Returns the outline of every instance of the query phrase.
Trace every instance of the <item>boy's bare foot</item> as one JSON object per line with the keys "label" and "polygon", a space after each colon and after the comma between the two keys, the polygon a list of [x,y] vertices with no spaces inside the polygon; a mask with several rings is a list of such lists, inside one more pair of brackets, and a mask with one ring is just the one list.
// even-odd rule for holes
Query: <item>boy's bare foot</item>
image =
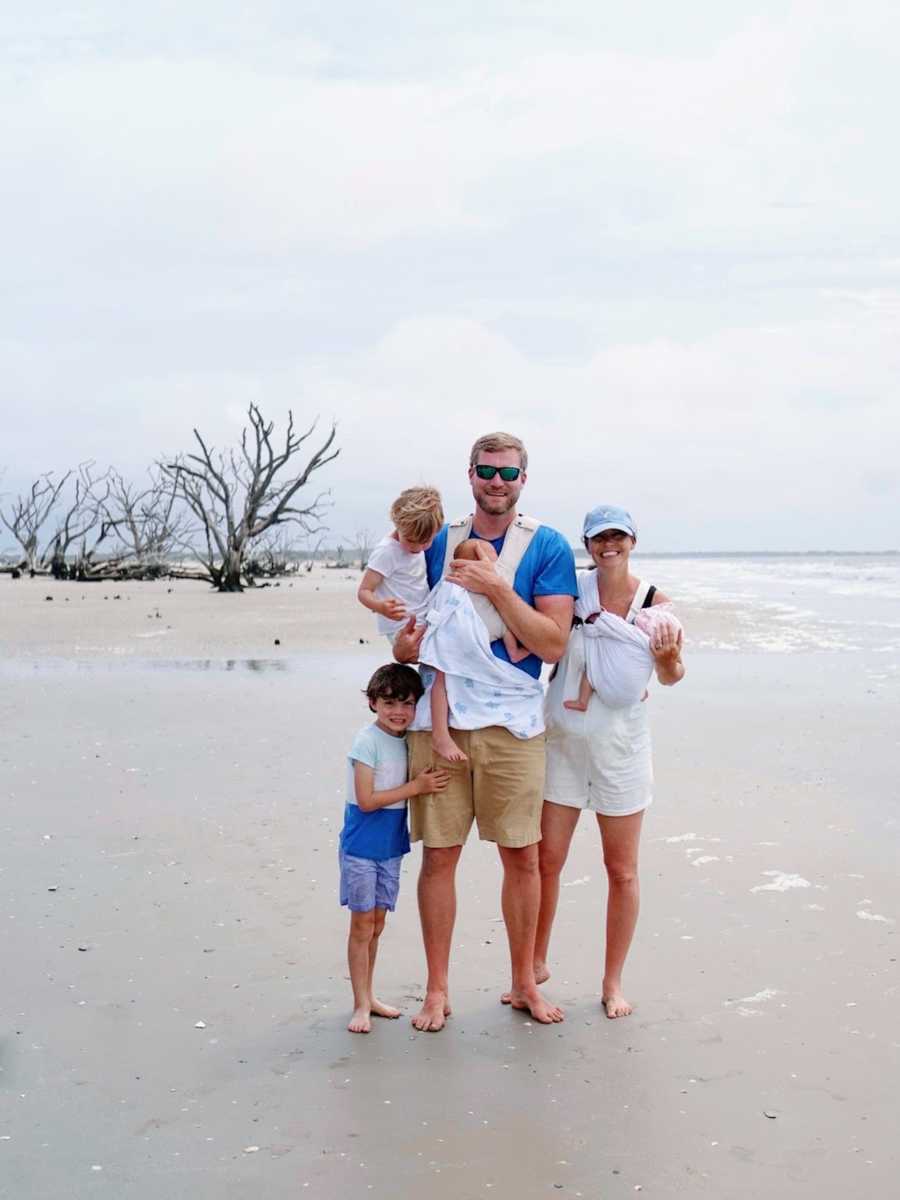
{"label": "boy's bare foot", "polygon": [[546,1024],[562,1022],[564,1018],[563,1009],[546,1001],[537,988],[537,987],[521,989],[512,989],[509,994],[511,1007],[517,1010],[529,1012],[535,1021]]}
{"label": "boy's bare foot", "polygon": [[[545,983],[552,976],[546,963],[540,963],[536,962],[534,968],[535,982],[539,985]],[[512,991],[506,991],[501,994],[501,1004],[507,1005],[511,1004],[512,996]]]}
{"label": "boy's bare foot", "polygon": [[347,1027],[350,1032],[357,1033],[369,1033],[371,1028],[370,1019],[370,1012],[368,1007],[361,1007],[354,1010],[350,1021]]}
{"label": "boy's bare foot", "polygon": [[449,735],[445,736],[432,734],[432,747],[436,754],[448,761],[453,762],[462,762],[467,761],[467,756],[462,752]]}
{"label": "boy's bare foot", "polygon": [[400,1010],[394,1006],[388,1005],[373,997],[370,1007],[371,1015],[391,1019],[396,1019],[401,1015]]}
{"label": "boy's bare foot", "polygon": [[427,992],[420,1012],[410,1020],[416,1030],[432,1032],[440,1031],[445,1025],[447,1016],[451,1015],[451,1011],[448,998],[444,992]]}
{"label": "boy's bare foot", "polygon": [[609,1020],[631,1015],[633,1010],[632,1006],[621,993],[618,987],[605,989],[601,1001]]}
{"label": "boy's bare foot", "polygon": [[582,712],[586,712],[588,708],[588,704],[576,699],[577,700],[567,700],[563,702],[563,706],[567,709]]}

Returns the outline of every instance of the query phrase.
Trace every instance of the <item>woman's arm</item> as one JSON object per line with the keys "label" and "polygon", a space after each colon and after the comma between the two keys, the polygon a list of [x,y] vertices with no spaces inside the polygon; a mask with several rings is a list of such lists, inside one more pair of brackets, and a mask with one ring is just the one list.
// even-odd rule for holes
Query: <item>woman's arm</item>
{"label": "woman's arm", "polygon": [[[677,683],[684,677],[685,668],[681,658],[683,639],[683,633],[680,629],[676,634],[663,626],[657,632],[651,644],[651,651],[654,657],[657,679],[663,686],[671,686]],[[658,591],[654,595],[652,608],[658,604],[672,603],[666,595]]]}
{"label": "woman's arm", "polygon": [[374,791],[374,768],[357,760],[354,764],[354,783],[356,802],[361,811],[371,812],[414,797],[444,790],[449,780],[449,774],[445,771],[429,766],[420,771],[414,779],[396,788],[382,791]]}

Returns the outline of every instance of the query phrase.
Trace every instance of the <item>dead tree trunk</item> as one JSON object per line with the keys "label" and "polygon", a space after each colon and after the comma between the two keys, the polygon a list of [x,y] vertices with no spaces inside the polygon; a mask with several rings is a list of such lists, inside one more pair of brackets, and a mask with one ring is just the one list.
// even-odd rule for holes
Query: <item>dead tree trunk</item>
{"label": "dead tree trunk", "polygon": [[[161,473],[171,482],[197,522],[192,535],[202,538],[199,555],[206,578],[221,592],[243,591],[243,561],[250,543],[276,524],[295,523],[311,534],[321,529],[320,519],[324,506],[324,494],[317,495],[308,505],[299,508],[294,499],[315,472],[338,456],[339,450],[331,450],[337,431],[334,424],[318,449],[314,450],[300,471],[288,474],[315,429],[315,421],[304,433],[296,433],[290,411],[284,443],[277,450],[273,442],[274,423],[265,421],[256,405],[251,404],[239,447],[222,454],[209,447],[198,430],[193,429],[199,452],[180,456],[170,463],[160,464]],[[192,538],[182,543],[197,552]]]}

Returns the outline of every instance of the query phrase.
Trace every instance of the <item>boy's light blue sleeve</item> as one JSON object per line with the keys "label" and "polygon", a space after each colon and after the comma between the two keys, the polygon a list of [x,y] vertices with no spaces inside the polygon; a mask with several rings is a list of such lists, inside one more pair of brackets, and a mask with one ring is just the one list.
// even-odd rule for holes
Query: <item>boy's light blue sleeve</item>
{"label": "boy's light blue sleeve", "polygon": [[351,761],[359,762],[374,768],[378,765],[380,759],[378,743],[370,726],[359,731],[355,737],[350,749],[348,756]]}

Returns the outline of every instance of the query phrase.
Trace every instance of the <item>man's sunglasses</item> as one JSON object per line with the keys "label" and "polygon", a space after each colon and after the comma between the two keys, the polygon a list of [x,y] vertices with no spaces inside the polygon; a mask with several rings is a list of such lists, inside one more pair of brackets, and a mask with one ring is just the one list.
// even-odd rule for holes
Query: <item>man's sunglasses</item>
{"label": "man's sunglasses", "polygon": [[474,469],[478,478],[484,480],[489,480],[493,479],[495,475],[499,473],[501,480],[508,482],[515,481],[521,473],[521,468],[517,467],[507,466],[499,467],[491,465],[476,465]]}

